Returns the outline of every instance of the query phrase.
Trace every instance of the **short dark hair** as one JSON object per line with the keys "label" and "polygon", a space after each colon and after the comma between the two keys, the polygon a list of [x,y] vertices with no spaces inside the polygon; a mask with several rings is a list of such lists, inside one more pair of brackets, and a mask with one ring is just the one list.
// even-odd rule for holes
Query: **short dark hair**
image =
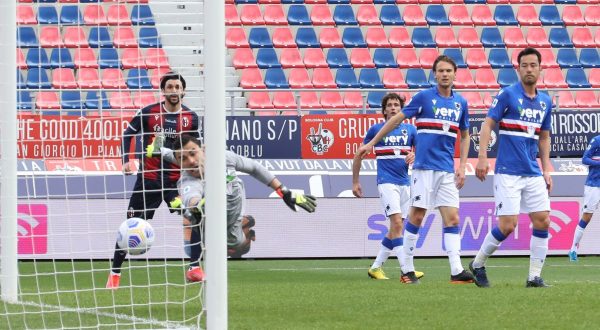
{"label": "short dark hair", "polygon": [[401,110],[404,107],[406,98],[405,97],[393,92],[386,94],[382,99],[381,106],[382,104],[382,109],[381,111],[383,115],[385,110],[387,104],[389,100],[393,99],[399,101]]}
{"label": "short dark hair", "polygon": [[168,80],[180,80],[182,84],[183,89],[185,90],[186,88],[186,82],[182,75],[176,72],[170,71],[169,71],[162,76],[160,82],[160,90],[164,90],[165,87]]}
{"label": "short dark hair", "polygon": [[523,56],[532,55],[536,55],[538,59],[538,64],[541,64],[542,57],[540,52],[536,49],[531,47],[527,47],[519,52],[517,59],[518,59],[518,63],[520,66],[520,61]]}
{"label": "short dark hair", "polygon": [[194,136],[189,134],[181,134],[180,138],[176,138],[172,150],[175,151],[181,150],[182,148],[190,142],[192,142],[198,146],[201,147],[202,144],[200,140]]}
{"label": "short dark hair", "polygon": [[437,57],[433,64],[433,66],[432,68],[435,73],[437,66],[438,63],[443,61],[444,62],[450,63],[453,67],[455,72],[456,70],[457,72],[457,65],[453,59],[446,55],[441,55]]}

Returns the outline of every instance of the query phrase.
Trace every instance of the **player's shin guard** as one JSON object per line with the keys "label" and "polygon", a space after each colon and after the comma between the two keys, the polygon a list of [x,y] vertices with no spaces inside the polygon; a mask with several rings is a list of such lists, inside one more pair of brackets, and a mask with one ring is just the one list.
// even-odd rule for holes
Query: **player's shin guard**
{"label": "player's shin guard", "polygon": [[405,228],[406,228],[404,236],[404,259],[402,263],[402,273],[407,274],[405,273],[414,272],[414,251],[416,247],[416,243],[418,238],[419,227],[407,221]]}
{"label": "player's shin guard", "polygon": [[391,253],[391,252],[394,247],[392,242],[393,241],[386,237],[384,237],[381,243],[381,246],[377,256],[371,267],[373,269],[381,267],[381,266],[388,258]]}
{"label": "player's shin guard", "polygon": [[118,244],[115,244],[115,250],[112,262],[112,272],[115,273],[120,273],[121,271],[121,267],[126,258],[127,252],[119,247]]}
{"label": "player's shin guard", "polygon": [[484,267],[487,260],[497,249],[500,245],[502,241],[506,240],[506,236],[500,231],[500,229],[496,226],[487,234],[473,262],[473,268],[479,268]]}
{"label": "player's shin guard", "polygon": [[531,281],[535,279],[535,277],[541,277],[541,273],[547,253],[548,249],[548,230],[533,229],[532,236],[530,242],[530,250],[531,252],[530,259],[529,280]]}
{"label": "player's shin guard", "polygon": [[201,245],[201,237],[199,227],[197,227],[192,229],[191,234],[189,248],[190,246],[190,267],[200,266],[200,258],[202,250]]}
{"label": "player's shin guard", "polygon": [[460,240],[460,230],[459,226],[453,226],[449,227],[443,227],[444,243],[445,247],[448,257],[450,265],[451,271],[451,275],[456,275],[461,273],[464,269],[461,263],[460,256],[461,241]]}

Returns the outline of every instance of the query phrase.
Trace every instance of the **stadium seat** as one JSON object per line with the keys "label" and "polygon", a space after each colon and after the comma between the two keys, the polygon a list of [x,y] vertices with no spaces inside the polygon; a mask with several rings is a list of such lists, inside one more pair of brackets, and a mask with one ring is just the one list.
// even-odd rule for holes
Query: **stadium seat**
{"label": "stadium seat", "polygon": [[30,68],[27,72],[26,87],[32,89],[46,89],[51,88],[51,84],[48,77],[46,70],[42,68]]}
{"label": "stadium seat", "polygon": [[447,48],[449,49],[444,49],[443,54],[449,57],[453,60],[454,60],[458,68],[466,68],[467,66],[463,58],[461,50],[458,48]]}
{"label": "stadium seat", "polygon": [[366,48],[367,45],[364,39],[360,28],[356,27],[348,27],[344,29],[342,37],[342,42],[346,48]]}
{"label": "stadium seat", "polygon": [[391,47],[398,48],[412,48],[413,46],[412,42],[409,36],[407,29],[404,27],[393,27],[389,32],[389,40]]}
{"label": "stadium seat", "polygon": [[351,109],[362,109],[363,107],[363,98],[361,92],[345,92],[343,98],[345,107]]}
{"label": "stadium seat", "polygon": [[321,104],[324,109],[340,109],[345,108],[345,105],[342,98],[341,94],[337,91],[333,92],[329,91],[331,92],[321,92],[320,101]]}
{"label": "stadium seat", "polygon": [[87,93],[86,98],[85,105],[87,109],[111,109],[110,104],[107,95],[105,91],[101,91],[99,96],[98,91],[91,91]]}
{"label": "stadium seat", "polygon": [[430,69],[433,67],[433,63],[435,60],[439,55],[437,48],[423,48],[425,49],[421,49],[419,56],[419,62],[421,67],[425,69]]}
{"label": "stadium seat", "polygon": [[539,16],[540,21],[542,25],[547,26],[562,26],[565,24],[559,14],[558,7],[553,4],[551,5],[542,5],[540,9]]}
{"label": "stadium seat", "polygon": [[467,7],[463,4],[459,4],[450,6],[448,16],[449,21],[451,25],[456,26],[460,26],[464,25],[471,26],[474,24],[469,14]]}
{"label": "stadium seat", "polygon": [[27,66],[30,68],[42,68],[47,69],[51,67],[50,62],[45,49],[41,48],[30,49],[27,53],[26,60]]}
{"label": "stadium seat", "polygon": [[357,79],[353,68],[338,68],[335,77],[335,82],[338,88],[359,88],[360,86]]}
{"label": "stadium seat", "polygon": [[113,44],[108,30],[106,27],[102,27],[95,26],[90,28],[89,33],[88,42],[91,48],[112,48]]}
{"label": "stadium seat", "polygon": [[393,53],[391,49],[387,48],[382,48],[378,49],[375,49],[373,55],[373,62],[377,68],[394,68],[398,66]]}
{"label": "stadium seat", "polygon": [[23,77],[20,70],[17,69],[16,71],[17,79],[17,89],[23,89],[27,87],[26,82]]}
{"label": "stadium seat", "polygon": [[406,71],[406,82],[409,88],[413,89],[414,88],[418,89],[423,88],[427,88],[431,87],[431,86],[427,78],[424,70],[419,68],[411,68]]}
{"label": "stadium seat", "polygon": [[101,81],[103,88],[118,89],[126,89],[127,87],[125,80],[123,76],[123,72],[119,69],[111,68],[107,68],[102,71]]}
{"label": "stadium seat", "polygon": [[42,110],[57,110],[61,108],[59,101],[58,96],[56,92],[48,91],[43,91],[37,93],[35,105],[36,108]]}
{"label": "stadium seat", "polygon": [[457,69],[454,83],[454,87],[460,89],[472,89],[477,88],[477,86],[474,81],[471,74],[470,70],[466,68],[461,68]]}
{"label": "stadium seat", "polygon": [[245,48],[240,48],[235,51],[232,60],[232,64],[235,69],[254,68],[258,67],[253,53],[251,49]]}
{"label": "stadium seat", "polygon": [[256,58],[256,63],[260,69],[274,68],[281,68],[281,64],[279,62],[277,54],[273,48],[262,48],[258,50]]}
{"label": "stadium seat", "polygon": [[287,48],[282,50],[280,54],[280,58],[281,64],[284,69],[290,68],[303,67],[305,66],[302,60],[299,50],[296,48]]}
{"label": "stadium seat", "polygon": [[367,104],[369,108],[376,109],[381,109],[381,104],[382,100],[386,93],[387,92],[383,92],[378,91],[374,92],[369,92],[367,98]]}
{"label": "stadium seat", "polygon": [[404,25],[405,23],[402,17],[398,8],[395,4],[387,4],[380,7],[380,20],[383,25]]}
{"label": "stadium seat", "polygon": [[239,27],[230,27],[226,29],[225,42],[227,48],[245,48],[250,47],[246,34],[243,28]]}
{"label": "stadium seat", "polygon": [[524,49],[522,48],[516,48],[511,50],[511,62],[514,68],[518,68],[519,67],[518,56],[519,52]]}
{"label": "stadium seat", "polygon": [[96,58],[92,49],[88,48],[77,48],[74,52],[74,65],[76,69],[83,68],[98,68],[98,64]]}
{"label": "stadium seat", "polygon": [[383,83],[385,88],[389,89],[393,89],[408,88],[408,86],[405,82],[405,79],[402,72],[399,68],[388,68],[383,70]]}
{"label": "stadium seat", "polygon": [[478,33],[475,28],[471,27],[462,27],[458,32],[458,42],[460,47],[467,48],[479,48],[484,46],[479,39]]}
{"label": "stadium seat", "polygon": [[95,26],[93,25],[100,26],[107,25],[108,23],[107,18],[102,5],[94,4],[89,4],[84,7],[83,12],[83,19],[85,24]]}
{"label": "stadium seat", "polygon": [[[468,49],[466,55],[466,60],[467,64],[470,69],[487,68],[491,67],[486,55],[484,49],[478,48],[474,48],[472,49]],[[492,53],[490,51],[490,62],[491,60]],[[505,48],[501,50],[506,54]],[[509,61],[509,66],[512,67],[512,63],[511,65]],[[491,50],[496,50],[495,48]],[[507,59],[508,61],[508,56]]]}
{"label": "stadium seat", "polygon": [[461,92],[460,94],[466,99],[469,107],[469,110],[482,110],[486,109],[486,107],[483,102],[483,100],[479,92]]}
{"label": "stadium seat", "polygon": [[580,7],[576,5],[568,5],[563,7],[562,14],[562,18],[565,26],[585,26],[586,22],[581,11]]}
{"label": "stadium seat", "polygon": [[247,26],[256,25],[265,25],[265,22],[259,6],[258,4],[247,4],[247,5],[240,7],[240,20],[243,25],[249,25]]}
{"label": "stadium seat", "polygon": [[367,69],[362,69],[359,75],[359,82],[361,88],[385,88],[380,77],[377,69],[373,68]]}
{"label": "stadium seat", "polygon": [[48,24],[57,25],[59,22],[58,13],[57,15],[56,7],[53,5],[49,6],[38,6],[37,19],[38,23],[41,24]]}
{"label": "stadium seat", "polygon": [[151,68],[160,68],[158,67],[166,68],[170,67],[167,56],[163,48],[147,48],[145,55],[145,61],[146,67]]}
{"label": "stadium seat", "polygon": [[577,27],[573,29],[572,40],[575,47],[578,48],[595,48],[597,47],[590,30],[588,27]]}
{"label": "stadium seat", "polygon": [[588,81],[585,72],[583,68],[571,68],[567,69],[566,82],[570,88],[591,88],[591,84]]}
{"label": "stadium seat", "polygon": [[424,17],[421,7],[418,5],[411,4],[404,6],[403,18],[405,25],[412,26],[426,26],[427,22]]}
{"label": "stadium seat", "polygon": [[27,63],[26,63],[24,55],[21,48],[16,48],[17,67],[17,68],[22,69],[27,69],[28,67]]}
{"label": "stadium seat", "polygon": [[50,61],[50,68],[69,68],[73,69],[75,66],[70,53],[68,49],[64,48],[55,48],[51,50]]}
{"label": "stadium seat", "polygon": [[263,27],[254,27],[250,29],[248,40],[249,44],[251,48],[273,48],[273,44],[269,35],[267,28]]}
{"label": "stadium seat", "polygon": [[83,16],[79,10],[79,7],[76,5],[66,5],[62,7],[60,13],[60,25],[79,25],[84,24]]}
{"label": "stadium seat", "polygon": [[46,48],[55,48],[63,46],[60,30],[58,26],[43,26],[40,31],[40,46]]}
{"label": "stadium seat", "polygon": [[581,64],[583,68],[596,68],[600,67],[600,57],[598,53],[598,50],[594,48],[589,48],[585,49],[581,49],[580,52],[579,61]]}
{"label": "stadium seat", "polygon": [[243,69],[240,79],[240,87],[247,89],[262,89],[266,88],[265,84],[264,84],[260,69],[256,68],[249,68],[247,69]]}
{"label": "stadium seat", "polygon": [[589,72],[589,81],[593,89],[594,88],[600,88],[600,68],[592,68]]}
{"label": "stadium seat", "polygon": [[297,30],[296,35],[296,40],[295,38],[296,43],[299,48],[319,48],[320,45],[314,30],[312,27],[302,27]]}
{"label": "stadium seat", "polygon": [[156,96],[154,92],[146,91],[138,91],[140,92],[136,92],[132,93],[132,100],[135,108],[140,108],[140,109],[147,106],[158,102],[158,98]]}
{"label": "stadium seat", "polygon": [[584,14],[584,18],[586,22],[586,25],[591,26],[596,26],[600,25],[600,5],[590,5],[585,8]]}
{"label": "stadium seat", "polygon": [[286,27],[278,27],[273,30],[273,40],[272,42],[274,47],[279,48],[296,48],[297,46],[290,29]]}
{"label": "stadium seat", "polygon": [[484,27],[481,32],[481,42],[483,46],[487,48],[505,48],[506,46],[502,39],[499,29],[496,27]]}
{"label": "stadium seat", "polygon": [[570,68],[581,67],[581,65],[578,59],[575,49],[571,48],[560,48],[562,49],[558,49],[557,55],[557,59],[558,65],[562,68]]}
{"label": "stadium seat", "polygon": [[25,25],[36,24],[38,23],[35,14],[34,16],[33,6],[29,5],[17,5],[16,12],[16,23],[19,25]]}
{"label": "stadium seat", "polygon": [[337,26],[344,25],[358,25],[358,21],[356,20],[355,15],[350,5],[337,5],[334,10],[333,17],[334,22]]}
{"label": "stadium seat", "polygon": [[127,48],[122,51],[121,58],[121,64],[123,69],[138,68],[146,68],[145,62],[141,50],[138,48]]}
{"label": "stadium seat", "polygon": [[598,48],[599,47],[600,49],[600,29],[596,29],[596,32],[594,40]]}
{"label": "stadium seat", "polygon": [[570,91],[559,91],[557,92],[558,98],[558,102],[559,108],[576,108],[577,106],[572,94]]}
{"label": "stadium seat", "polygon": [[332,68],[351,68],[352,66],[350,62],[345,49],[342,48],[338,49],[330,49],[327,54],[326,60],[329,67]]}
{"label": "stadium seat", "polygon": [[274,92],[273,94],[273,98],[272,102],[275,109],[296,109],[297,105],[295,97],[293,92],[287,91],[280,91],[278,92]]}
{"label": "stadium seat", "polygon": [[329,26],[330,25],[335,25],[335,21],[333,19],[332,14],[330,10],[329,5],[325,4],[318,4],[312,6],[310,17],[312,24],[316,26],[325,25]]}
{"label": "stadium seat", "polygon": [[385,30],[381,27],[368,27],[366,34],[366,42],[369,48],[376,48],[391,47],[386,35]]}
{"label": "stadium seat", "polygon": [[527,47],[527,43],[525,39],[522,31],[520,27],[507,27],[504,31],[504,42],[507,48],[522,48]]}
{"label": "stadium seat", "polygon": [[578,107],[583,108],[592,108],[597,109],[600,105],[597,97],[594,91],[581,91],[581,90],[575,92],[575,100],[576,102]]}
{"label": "stadium seat", "polygon": [[435,42],[437,45],[437,47],[444,48],[448,48],[459,47],[460,45],[457,40],[452,27],[437,27],[435,34]]}
{"label": "stadium seat", "polygon": [[267,88],[280,89],[286,88],[290,88],[289,83],[288,85],[287,79],[284,72],[282,68],[270,68],[265,70],[265,84]]}
{"label": "stadium seat", "polygon": [[[309,48],[304,51],[304,63],[307,68],[326,68],[329,66],[325,60],[325,56],[321,48]],[[329,51],[334,50],[333,48]]]}
{"label": "stadium seat", "polygon": [[351,50],[350,57],[350,61],[351,65],[355,68],[374,68],[375,65],[372,59],[368,48],[355,48]]}
{"label": "stadium seat", "polygon": [[515,17],[514,13],[512,9],[511,5],[499,5],[495,7],[494,14],[494,20],[496,21],[496,25],[503,26],[510,26],[519,24]]}
{"label": "stadium seat", "polygon": [[471,19],[475,26],[493,26],[497,24],[493,17],[489,6],[485,4],[475,4],[472,9]]}
{"label": "stadium seat", "polygon": [[317,95],[316,92],[300,92],[300,107],[304,109],[316,109],[321,108],[321,104],[320,103]]}
{"label": "stadium seat", "polygon": [[431,85],[429,86],[433,86],[437,85],[437,79],[433,70],[429,70],[428,79],[428,83]]}
{"label": "stadium seat", "polygon": [[494,73],[491,68],[481,68],[475,71],[475,82],[478,88],[487,89],[498,89],[499,85],[496,80]]}
{"label": "stadium seat", "polygon": [[498,70],[498,76],[497,81],[501,88],[508,86],[509,86],[519,81],[519,79],[517,73],[514,68],[503,68]]}
{"label": "stadium seat", "polygon": [[313,70],[312,83],[315,88],[337,88],[337,85],[334,80],[331,70],[328,68],[316,68]]}
{"label": "stadium seat", "polygon": [[319,41],[322,48],[339,48],[343,47],[343,44],[337,28],[335,27],[322,27],[319,34]]}
{"label": "stadium seat", "polygon": [[381,21],[379,20],[375,6],[372,4],[365,4],[359,6],[357,12],[356,18],[360,26],[361,25],[381,25]]}
{"label": "stadium seat", "polygon": [[[145,4],[137,4],[132,7],[131,14],[131,23],[134,25],[155,25],[154,16],[149,5]],[[134,103],[135,105],[135,100]]]}
{"label": "stadium seat", "polygon": [[[143,27],[139,29],[138,36],[138,44],[140,48],[158,48],[162,47],[161,41],[156,28],[154,27]],[[136,47],[135,44],[131,47]]]}
{"label": "stadium seat", "polygon": [[[241,20],[240,19],[235,5],[233,4],[225,4],[225,25],[228,26],[237,26],[242,24]],[[287,19],[286,22],[287,24]]]}
{"label": "stadium seat", "polygon": [[117,50],[113,48],[103,48],[98,51],[98,64],[101,69],[108,68],[120,68],[121,65]]}
{"label": "stadium seat", "polygon": [[404,69],[405,68],[420,68],[421,66],[414,48],[402,48],[397,50],[397,62],[400,68]]}
{"label": "stadium seat", "polygon": [[313,88],[312,82],[310,80],[309,75],[307,70],[303,68],[294,68],[289,71],[288,81],[289,81],[290,88]]}
{"label": "stadium seat", "polygon": [[565,81],[561,68],[549,68],[543,72],[543,77],[542,81],[544,86],[547,88],[567,88],[568,86]]}
{"label": "stadium seat", "polygon": [[82,89],[98,89],[102,87],[100,81],[97,69],[93,68],[80,68],[77,73],[77,85]]}
{"label": "stadium seat", "polygon": [[425,48],[436,47],[436,43],[433,39],[430,29],[425,27],[414,27],[411,40],[415,48]]}
{"label": "stadium seat", "polygon": [[521,5],[518,9],[516,17],[518,22],[520,26],[540,26],[542,25],[535,8],[533,5]]}
{"label": "stadium seat", "polygon": [[113,109],[135,109],[135,107],[132,101],[130,93],[126,91],[118,91],[116,92],[112,92],[109,97],[109,102],[112,110]]}
{"label": "stadium seat", "polygon": [[293,4],[288,7],[287,18],[289,25],[312,25],[312,22],[310,18],[307,10],[304,4]]}
{"label": "stadium seat", "polygon": [[[80,109],[85,109],[85,104],[81,97],[81,93],[78,91],[62,91],[60,97],[61,101],[60,104],[62,109],[73,110]],[[86,112],[79,112],[78,115],[84,116]],[[68,111],[67,115],[74,115],[77,113],[69,112]]]}
{"label": "stadium seat", "polygon": [[448,18],[444,9],[443,5],[439,4],[428,5],[425,14],[425,20],[429,26],[436,25],[450,25],[450,22]]}
{"label": "stadium seat", "polygon": [[80,26],[74,26],[70,27],[64,27],[64,46],[68,48],[78,48],[89,47],[85,34],[83,30]]}
{"label": "stadium seat", "polygon": [[109,25],[128,26],[132,24],[126,5],[122,4],[113,4],[108,7],[107,16],[107,21]]}
{"label": "stadium seat", "polygon": [[540,48],[537,50],[541,53],[542,57],[541,65],[542,69],[551,68],[558,68],[559,66],[557,62],[556,63],[556,58],[551,48]]}
{"label": "stadium seat", "polygon": [[530,27],[528,30],[526,39],[527,43],[530,47],[537,48],[547,48],[551,47],[551,46],[548,40],[548,37],[544,28],[540,27]]}
{"label": "stadium seat", "polygon": [[570,38],[567,29],[562,27],[551,28],[549,35],[549,42],[553,48],[570,48],[574,47],[573,43]]}
{"label": "stadium seat", "polygon": [[17,109],[22,110],[32,110],[33,108],[33,102],[30,93],[27,91],[18,91],[17,94]]}

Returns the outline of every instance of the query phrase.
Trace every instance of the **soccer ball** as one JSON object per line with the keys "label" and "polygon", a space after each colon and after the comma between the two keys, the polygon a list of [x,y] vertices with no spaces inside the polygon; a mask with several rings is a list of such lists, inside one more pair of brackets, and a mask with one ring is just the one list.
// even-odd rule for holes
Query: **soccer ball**
{"label": "soccer ball", "polygon": [[154,230],[150,224],[150,223],[143,219],[139,218],[129,218],[120,225],[117,240],[118,247],[125,250],[132,255],[140,255],[148,251],[154,242],[155,237]]}

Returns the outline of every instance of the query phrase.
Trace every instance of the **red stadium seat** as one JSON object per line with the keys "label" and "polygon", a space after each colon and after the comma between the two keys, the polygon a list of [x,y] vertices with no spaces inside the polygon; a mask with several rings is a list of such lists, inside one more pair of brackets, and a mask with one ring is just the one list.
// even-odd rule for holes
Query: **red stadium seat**
{"label": "red stadium seat", "polygon": [[16,49],[17,63],[17,67],[20,69],[27,69],[28,67],[27,62],[26,64],[25,58],[21,49],[19,48]]}
{"label": "red stadium seat", "polygon": [[306,109],[316,109],[321,108],[321,105],[318,99],[316,92],[300,92],[300,104],[301,108]]}
{"label": "red stadium seat", "polygon": [[516,16],[517,20],[521,26],[541,26],[541,22],[538,17],[539,17],[538,13],[533,5],[523,5],[518,8]]}
{"label": "red stadium seat", "polygon": [[475,26],[494,26],[497,24],[493,18],[490,8],[487,4],[479,4],[472,7],[472,11],[471,18]]}
{"label": "red stadium seat", "polygon": [[87,4],[83,11],[83,20],[86,25],[98,25],[102,26],[108,24],[107,18],[105,14],[103,6],[96,4]]}
{"label": "red stadium seat", "polygon": [[355,68],[374,68],[375,66],[371,56],[368,48],[354,48],[351,50],[350,59],[351,65]]}
{"label": "red stadium seat", "polygon": [[102,87],[98,74],[98,70],[95,68],[80,68],[77,73],[77,84],[79,88],[86,89],[98,89]]}
{"label": "red stadium seat", "polygon": [[486,108],[490,108],[492,103],[495,96],[495,92],[494,94],[494,98],[491,93],[485,92],[484,92],[482,96],[483,98],[483,102]]}
{"label": "red stadium seat", "polygon": [[489,89],[497,89],[500,87],[496,80],[494,73],[491,68],[482,68],[475,71],[475,82],[478,88]]}
{"label": "red stadium seat", "polygon": [[389,40],[391,47],[396,48],[412,48],[413,46],[411,39],[406,28],[404,27],[395,27],[390,30],[389,35]]}
{"label": "red stadium seat", "polygon": [[18,5],[16,11],[16,21],[18,25],[38,24],[37,23],[37,19],[35,15],[33,10],[33,6],[27,5]]}
{"label": "red stadium seat", "polygon": [[346,108],[353,109],[362,109],[363,107],[363,98],[361,93],[356,91],[352,91],[354,92],[345,92],[344,94],[343,101]]}
{"label": "red stadium seat", "polygon": [[486,107],[481,96],[479,92],[461,92],[461,95],[467,100],[469,108],[469,110],[482,110],[486,109]]}
{"label": "red stadium seat", "polygon": [[576,108],[577,104],[574,99],[572,93],[569,91],[558,91],[558,104],[559,108]]}
{"label": "red stadium seat", "polygon": [[242,70],[240,81],[240,87],[248,89],[263,89],[267,86],[264,84],[260,69],[256,68],[250,68]]}
{"label": "red stadium seat", "polygon": [[103,88],[121,89],[125,89],[127,88],[121,69],[116,69],[111,68],[109,69],[104,69],[102,72],[102,84]]}
{"label": "red stadium seat", "polygon": [[360,26],[361,25],[381,25],[381,21],[379,19],[375,6],[372,4],[363,5],[359,6],[357,11],[356,18]]}
{"label": "red stadium seat", "polygon": [[142,108],[151,104],[157,103],[158,99],[154,92],[146,91],[139,91],[141,92],[136,92],[132,93],[132,98],[134,107],[137,108]]}
{"label": "red stadium seat", "polygon": [[573,29],[572,40],[575,47],[586,48],[594,48],[597,46],[592,36],[590,29],[587,27],[577,27]]}
{"label": "red stadium seat", "polygon": [[252,49],[246,48],[240,48],[235,50],[234,57],[233,55],[232,62],[233,66],[237,69],[252,68],[258,68]]}
{"label": "red stadium seat", "polygon": [[163,48],[147,48],[145,56],[145,63],[147,68],[160,68],[158,67],[166,68],[170,67],[167,56]]}
{"label": "red stadium seat", "polygon": [[117,27],[114,31],[114,36],[113,41],[114,47],[119,48],[128,48],[137,47],[138,43],[133,30],[131,27]]}
{"label": "red stadium seat", "polygon": [[598,48],[600,48],[600,29],[597,29],[596,31],[595,38],[594,40]]}
{"label": "red stadium seat", "polygon": [[397,62],[400,68],[420,68],[421,66],[414,48],[402,48],[398,49],[397,56]]}
{"label": "red stadium seat", "polygon": [[550,68],[543,71],[543,85],[547,88],[566,88],[568,87],[561,69],[559,68]]}
{"label": "red stadium seat", "polygon": [[287,27],[278,27],[273,30],[273,44],[275,48],[296,48],[297,45],[292,35],[291,30]]}
{"label": "red stadium seat", "polygon": [[225,4],[225,25],[230,26],[236,26],[241,25],[241,21],[238,15],[238,13],[235,5],[233,4]]}
{"label": "red stadium seat", "polygon": [[456,75],[454,83],[454,87],[460,89],[472,89],[477,88],[477,86],[474,81],[471,74],[470,70],[466,68],[458,68],[456,72]]}
{"label": "red stadium seat", "polygon": [[52,70],[52,87],[57,89],[70,88],[77,88],[77,83],[76,83],[73,69],[67,68],[59,68]]}
{"label": "red stadium seat", "polygon": [[527,38],[526,40],[530,47],[539,48],[550,48],[551,46],[548,37],[544,28],[540,27],[529,27],[527,34]]}
{"label": "red stadium seat", "polygon": [[129,92],[127,91],[118,91],[110,93],[109,98],[109,102],[112,110],[125,109],[136,109],[135,105],[134,105]]}
{"label": "red stadium seat", "polygon": [[427,24],[422,11],[421,6],[413,4],[404,6],[403,18],[405,22],[405,25],[410,26],[426,26]]}
{"label": "red stadium seat", "polygon": [[307,70],[303,68],[294,68],[289,71],[289,75],[288,79],[290,88],[314,88],[311,81]]}
{"label": "red stadium seat", "polygon": [[585,26],[586,22],[581,11],[580,7],[575,5],[568,5],[563,7],[562,16],[563,21],[566,26]]}
{"label": "red stadium seat", "polygon": [[140,48],[128,48],[124,49],[121,55],[121,63],[123,69],[138,68],[147,68]]}
{"label": "red stadium seat", "polygon": [[262,15],[259,5],[255,4],[247,4],[241,7],[240,15],[240,19],[243,25],[266,25]]}
{"label": "red stadium seat", "polygon": [[63,46],[63,42],[62,42],[60,30],[58,26],[43,26],[41,29],[39,38],[40,42],[40,46],[46,48],[58,48]]}
{"label": "red stadium seat", "polygon": [[345,108],[345,107],[341,94],[338,92],[321,92],[320,102],[324,109],[340,109]]}
{"label": "red stadium seat", "polygon": [[465,25],[469,26],[473,25],[473,21],[472,21],[467,8],[464,4],[458,4],[450,7],[448,15],[449,20],[453,26],[461,25]]}
{"label": "red stadium seat", "polygon": [[475,28],[471,27],[462,27],[458,32],[458,42],[462,48],[478,48],[483,47],[478,34]]}
{"label": "red stadium seat", "polygon": [[438,48],[423,48],[420,50],[419,59],[420,67],[424,68],[425,69],[430,69],[433,67],[433,63],[438,56],[440,55],[437,49]]}
{"label": "red stadium seat", "polygon": [[472,69],[485,68],[491,68],[491,65],[489,64],[487,56],[484,49],[478,48],[468,49],[466,55],[466,63],[468,67]]}
{"label": "red stadium seat", "polygon": [[381,27],[368,27],[366,34],[366,40],[368,47],[373,48],[387,48],[391,47],[386,35],[385,30]]}
{"label": "red stadium seat", "polygon": [[301,55],[298,48],[286,48],[281,50],[280,59],[281,64],[283,69],[290,68],[305,67],[304,63],[302,60]]}
{"label": "red stadium seat", "polygon": [[343,48],[343,44],[340,37],[339,33],[338,28],[334,27],[322,27],[319,36],[319,41],[322,48]]}
{"label": "red stadium seat", "polygon": [[383,72],[383,83],[386,88],[391,89],[395,89],[408,88],[408,86],[405,82],[405,79],[400,68],[386,68]]}
{"label": "red stadium seat", "polygon": [[589,78],[588,80],[592,87],[593,88],[600,88],[600,68],[591,68],[589,72]]}
{"label": "red stadium seat", "polygon": [[435,40],[437,47],[444,48],[456,48],[460,47],[460,45],[456,38],[452,27],[438,27],[435,33]]}
{"label": "red stadium seat", "polygon": [[575,100],[578,106],[578,107],[585,108],[596,108],[600,107],[600,105],[597,97],[594,91],[584,91],[580,90],[575,92]]}
{"label": "red stadium seat", "polygon": [[337,88],[337,85],[334,80],[332,72],[329,68],[316,68],[313,70],[312,83],[315,88]]}
{"label": "red stadium seat", "polygon": [[150,80],[153,88],[159,88],[160,80],[166,73],[170,71],[170,69],[161,67],[156,69],[150,70]]}
{"label": "red stadium seat", "polygon": [[512,63],[514,68],[518,68],[519,65],[518,60],[518,53],[523,49],[521,48],[517,48],[512,50],[511,59],[511,63]]}
{"label": "red stadium seat", "polygon": [[324,54],[321,48],[307,48],[304,52],[304,63],[307,68],[327,68],[328,66],[327,62],[326,62]]}
{"label": "red stadium seat", "polygon": [[329,5],[325,4],[313,5],[311,12],[310,17],[312,21],[313,25],[317,26],[324,25],[335,25],[329,6]]}
{"label": "red stadium seat", "polygon": [[108,8],[107,17],[107,21],[109,25],[117,25],[119,26],[130,25],[132,24],[129,13],[125,4],[113,4]]}
{"label": "red stadium seat", "polygon": [[249,45],[246,34],[243,28],[239,27],[231,27],[226,29],[226,33],[225,42],[227,48],[249,48]]}
{"label": "red stadium seat", "polygon": [[42,91],[37,93],[35,105],[37,109],[44,110],[53,110],[61,108],[58,96],[56,92],[48,91]]}
{"label": "red stadium seat", "polygon": [[98,64],[94,54],[94,51],[90,48],[77,48],[74,52],[74,64],[77,69],[82,68],[98,68]]}
{"label": "red stadium seat", "polygon": [[88,41],[86,36],[82,28],[78,26],[70,26],[64,28],[64,46],[70,48],[76,48],[89,47]]}
{"label": "red stadium seat", "polygon": [[296,109],[297,105],[295,97],[293,92],[289,91],[280,91],[278,92],[274,92],[273,95],[273,100],[272,102],[275,109]]}
{"label": "red stadium seat", "polygon": [[527,47],[528,45],[525,39],[521,28],[517,27],[506,27],[504,34],[504,42],[507,48],[520,48]]}
{"label": "red stadium seat", "polygon": [[600,5],[591,5],[587,6],[584,12],[584,18],[588,26],[596,26],[600,25]]}
{"label": "red stadium seat", "polygon": [[558,68],[559,66],[557,62],[556,58],[551,48],[541,48],[537,50],[541,53],[542,57],[542,60],[541,65],[542,69],[551,68]]}
{"label": "red stadium seat", "polygon": [[266,25],[288,25],[288,22],[285,16],[283,8],[280,4],[272,4],[264,7],[264,13],[263,17]]}

